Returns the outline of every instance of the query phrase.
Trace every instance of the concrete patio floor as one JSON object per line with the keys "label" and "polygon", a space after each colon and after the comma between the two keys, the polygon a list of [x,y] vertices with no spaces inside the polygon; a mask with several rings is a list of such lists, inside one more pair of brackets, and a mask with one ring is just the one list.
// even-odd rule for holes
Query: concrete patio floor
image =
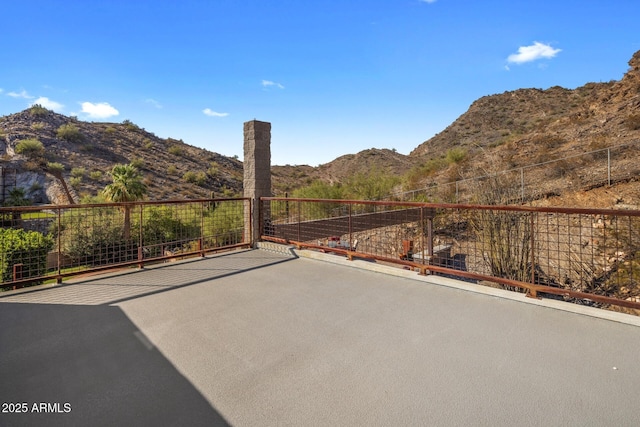
{"label": "concrete patio floor", "polygon": [[27,413],[0,413],[0,426],[139,425],[223,425],[246,426],[317,425],[368,426],[372,425],[565,426],[640,425],[637,401],[640,394],[640,328],[636,317],[627,316],[630,324],[559,310],[550,305],[524,303],[493,291],[481,293],[447,286],[435,277],[400,277],[345,265],[262,250],[246,250],[149,268],[74,280],[62,286],[0,297],[0,394],[3,404],[27,403]]}

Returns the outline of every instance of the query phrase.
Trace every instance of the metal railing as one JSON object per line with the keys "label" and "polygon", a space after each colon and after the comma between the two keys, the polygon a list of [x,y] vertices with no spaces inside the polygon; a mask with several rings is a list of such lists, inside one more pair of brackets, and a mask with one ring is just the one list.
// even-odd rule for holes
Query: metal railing
{"label": "metal railing", "polygon": [[345,255],[351,259],[358,257],[404,265],[423,273],[442,274],[481,284],[487,284],[526,293],[530,296],[562,299],[600,307],[640,309],[640,210],[540,208],[536,207],[440,204],[409,202],[261,198],[262,240],[293,244],[300,247]]}
{"label": "metal railing", "polygon": [[13,289],[48,279],[55,279],[59,282],[64,277],[118,267],[133,266],[143,267],[145,263],[198,255],[203,256],[208,252],[250,245],[251,230],[244,229],[251,221],[250,199],[245,198],[178,201],[146,202],[0,208],[0,289]]}
{"label": "metal railing", "polygon": [[513,194],[517,195],[519,203],[566,192],[567,188],[578,189],[587,189],[635,179],[640,173],[640,165],[637,161],[637,152],[640,141],[631,142],[547,161],[501,171],[494,174],[469,178],[447,183],[436,183],[424,188],[393,193],[390,197],[396,200],[418,200],[434,202],[473,203],[476,189],[484,181],[498,176],[513,187]]}

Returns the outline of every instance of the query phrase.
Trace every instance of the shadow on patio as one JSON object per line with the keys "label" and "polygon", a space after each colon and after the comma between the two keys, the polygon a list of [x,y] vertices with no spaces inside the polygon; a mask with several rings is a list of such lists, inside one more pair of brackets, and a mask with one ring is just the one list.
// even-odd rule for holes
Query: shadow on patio
{"label": "shadow on patio", "polygon": [[[124,425],[229,425],[201,394],[153,345],[119,307],[46,304],[2,304],[0,312],[0,346],[3,350],[0,365],[0,394],[7,403],[27,403],[27,413],[0,413],[0,425],[37,425],[58,426],[81,425],[105,426]],[[40,408],[41,403],[48,404],[49,413],[41,413],[32,410]]]}

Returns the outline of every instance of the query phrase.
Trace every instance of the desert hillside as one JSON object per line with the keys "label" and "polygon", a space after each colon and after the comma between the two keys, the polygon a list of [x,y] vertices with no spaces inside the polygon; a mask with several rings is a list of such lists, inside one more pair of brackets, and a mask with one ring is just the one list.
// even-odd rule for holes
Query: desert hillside
{"label": "desert hillside", "polygon": [[[273,194],[282,195],[319,180],[331,184],[343,182],[356,174],[375,172],[400,177],[397,193],[430,187],[445,186],[478,176],[520,169],[539,163],[550,164],[546,167],[527,169],[529,185],[551,188],[540,193],[547,199],[562,203],[558,196],[568,195],[567,202],[582,200],[584,206],[597,203],[599,199],[579,198],[576,194],[601,187],[605,182],[607,156],[616,173],[611,178],[612,184],[625,186],[634,195],[640,166],[640,50],[631,57],[628,70],[621,80],[604,83],[588,83],[573,90],[556,86],[545,90],[529,88],[482,97],[474,102],[467,111],[440,133],[419,145],[407,156],[388,149],[371,149],[339,157],[331,162],[315,167],[304,165],[272,166]],[[238,195],[242,192],[242,161],[189,145],[178,139],[161,138],[129,121],[119,123],[85,122],[35,106],[21,112],[0,118],[0,167],[8,176],[3,182],[26,189],[29,198],[36,203],[66,203],[68,197],[61,189],[60,181],[48,166],[54,163],[75,199],[96,195],[109,181],[108,171],[117,163],[133,163],[142,171],[149,189],[148,198],[156,200]],[[16,146],[23,140],[38,139],[45,149],[37,159],[16,153]],[[602,151],[610,147],[616,148],[609,153]]]}
{"label": "desert hillside", "polygon": [[[538,89],[524,89],[483,97],[474,102],[468,110],[442,132],[421,144],[411,152],[410,157],[418,158],[422,164],[442,157],[448,151],[454,149],[464,152],[467,160],[461,168],[447,174],[438,173],[420,182],[425,185],[430,179],[439,182],[476,176],[486,171],[495,172],[572,156],[609,147],[626,145],[630,147],[622,157],[627,157],[629,161],[637,160],[640,141],[640,50],[631,57],[628,71],[621,80],[604,83],[588,83],[573,90],[555,87],[544,90]],[[584,172],[588,174],[589,162],[581,160],[584,164]],[[617,166],[626,167],[619,161]]]}
{"label": "desert hillside", "polygon": [[[587,83],[573,90],[557,86],[546,89],[529,88],[482,97],[470,105],[469,109],[440,133],[419,145],[407,156],[384,149],[371,149],[342,157],[316,168],[305,167],[274,171],[282,181],[288,175],[289,189],[318,179],[331,184],[344,181],[353,174],[375,170],[399,176],[403,180],[396,192],[404,198],[425,193],[413,190],[439,188],[439,193],[429,192],[421,200],[452,201],[455,188],[470,187],[472,178],[512,171],[506,180],[517,181],[525,179],[530,192],[537,191],[538,203],[564,203],[560,196],[566,195],[568,204],[578,203],[582,206],[602,205],[601,194],[591,197],[581,194],[609,183],[620,188],[624,183],[625,193],[638,194],[635,189],[640,169],[640,50],[630,58],[629,69],[621,80],[604,83]],[[609,177],[607,161],[612,168]]]}
{"label": "desert hillside", "polygon": [[[127,120],[121,123],[107,123],[85,122],[50,111],[37,105],[21,112],[4,117],[0,121],[0,167],[5,168],[5,182],[27,189],[27,195],[36,202],[65,203],[64,197],[46,190],[56,183],[47,165],[56,164],[63,166],[62,174],[75,198],[96,195],[110,180],[108,173],[115,164],[134,163],[143,174],[149,190],[148,198],[156,200],[194,198],[227,195],[236,195],[242,193],[242,163],[238,160],[189,145],[180,140],[171,138],[163,139]],[[44,153],[36,157],[17,154],[16,147],[23,140],[39,140],[44,147]]]}

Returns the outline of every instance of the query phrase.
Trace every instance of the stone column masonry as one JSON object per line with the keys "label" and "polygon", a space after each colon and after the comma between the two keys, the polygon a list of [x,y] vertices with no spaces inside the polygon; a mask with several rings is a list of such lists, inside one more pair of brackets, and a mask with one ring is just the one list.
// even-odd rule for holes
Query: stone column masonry
{"label": "stone column masonry", "polygon": [[[244,123],[244,181],[243,185],[244,191],[244,197],[251,198],[251,204],[245,210],[245,241],[250,241],[254,244],[259,240],[260,232],[262,228],[259,213],[259,198],[271,196],[271,156],[270,152],[271,134],[271,123],[253,120]],[[249,235],[249,217],[248,212],[251,212],[253,234]],[[263,219],[268,217],[268,213],[262,212]]]}

